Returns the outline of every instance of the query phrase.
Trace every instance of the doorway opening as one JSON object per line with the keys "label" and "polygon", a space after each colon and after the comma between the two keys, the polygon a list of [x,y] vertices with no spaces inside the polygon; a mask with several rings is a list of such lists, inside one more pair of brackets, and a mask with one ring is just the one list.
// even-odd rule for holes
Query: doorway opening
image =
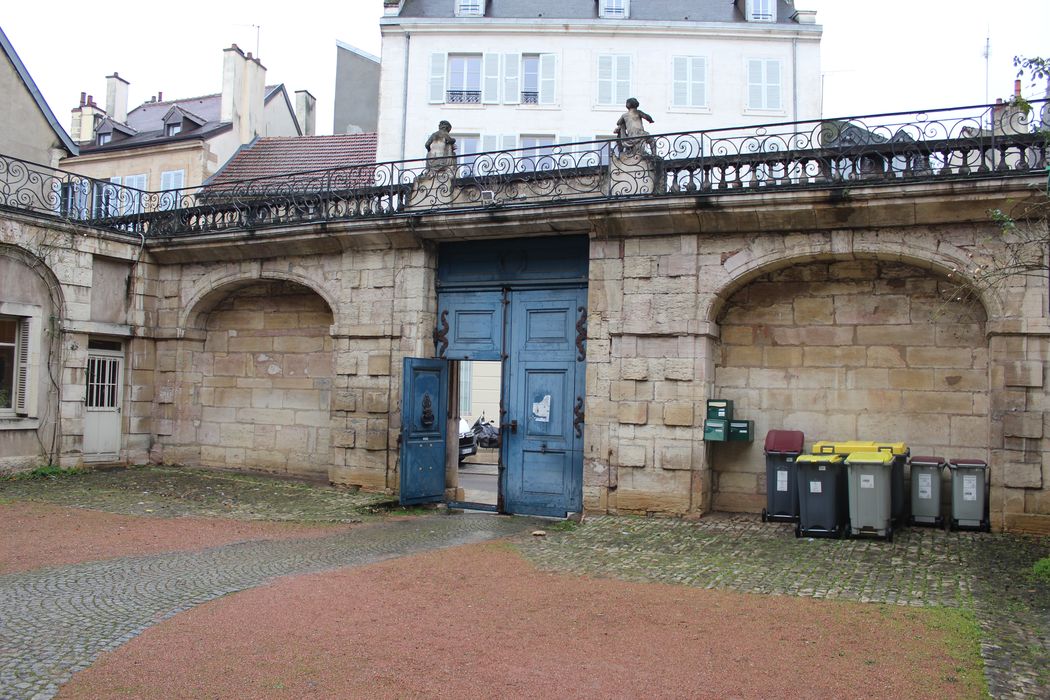
{"label": "doorway opening", "polygon": [[473,361],[465,360],[456,363],[455,381],[457,385],[453,392],[459,436],[456,475],[456,497],[454,505],[469,507],[483,506],[485,510],[496,509],[500,502],[501,451],[499,430],[502,393],[502,363],[498,361]]}

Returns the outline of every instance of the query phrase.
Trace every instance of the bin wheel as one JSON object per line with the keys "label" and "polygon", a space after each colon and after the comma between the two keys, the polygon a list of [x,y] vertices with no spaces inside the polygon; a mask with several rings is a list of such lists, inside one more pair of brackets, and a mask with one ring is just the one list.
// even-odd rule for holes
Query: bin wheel
{"label": "bin wheel", "polygon": [[767,510],[763,507],[761,514],[761,521],[763,522],[767,522]]}
{"label": "bin wheel", "polygon": [[981,527],[981,531],[988,533],[990,533],[990,521],[986,520],[982,523]]}
{"label": "bin wheel", "polygon": [[843,535],[844,539],[850,539],[852,536],[852,532],[851,521],[847,520],[843,530]]}
{"label": "bin wheel", "polygon": [[948,524],[948,529],[950,532],[956,530],[958,525],[957,520],[953,518],[950,518]]}
{"label": "bin wheel", "polygon": [[907,521],[907,525],[910,527],[914,527],[916,522],[915,517],[916,516],[912,515],[908,517]]}
{"label": "bin wheel", "polygon": [[794,530],[794,534],[795,538],[800,538],[802,534],[800,524],[796,524]]}
{"label": "bin wheel", "polygon": [[886,535],[886,541],[890,543],[892,543],[893,539],[893,530],[892,526],[891,526],[887,528]]}

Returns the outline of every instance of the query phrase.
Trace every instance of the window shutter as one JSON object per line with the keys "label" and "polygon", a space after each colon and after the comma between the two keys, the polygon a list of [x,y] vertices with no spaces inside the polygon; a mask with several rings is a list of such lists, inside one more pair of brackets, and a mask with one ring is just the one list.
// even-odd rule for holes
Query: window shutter
{"label": "window shutter", "polygon": [[500,102],[500,71],[501,55],[494,53],[485,53],[483,59],[482,102],[486,104],[495,104]]}
{"label": "window shutter", "polygon": [[775,60],[770,60],[766,62],[766,101],[765,105],[767,109],[781,109],[781,69],[780,62]]}
{"label": "window shutter", "polygon": [[521,62],[521,58],[520,54],[507,53],[503,55],[503,102],[507,104],[516,104],[520,102],[521,96],[520,82]]}
{"label": "window shutter", "polygon": [[609,105],[614,103],[613,85],[613,63],[614,57],[610,55],[600,55],[598,58],[598,74],[597,78],[598,86],[598,104],[605,105]]}
{"label": "window shutter", "polygon": [[616,89],[617,95],[616,104],[623,104],[631,95],[631,57],[622,55],[616,57]]}
{"label": "window shutter", "polygon": [[430,76],[429,99],[429,103],[441,103],[445,102],[446,63],[447,64],[446,54],[442,53],[432,53],[430,57]]}
{"label": "window shutter", "polygon": [[539,104],[555,104],[556,100],[556,80],[557,58],[555,54],[541,54],[539,58]]}
{"label": "window shutter", "polygon": [[517,136],[512,134],[510,135],[503,135],[501,138],[501,148],[504,150],[512,150],[517,148]]}
{"label": "window shutter", "polygon": [[706,58],[702,57],[693,57],[691,60],[691,96],[690,105],[696,107],[703,107],[707,105],[706,84]]}
{"label": "window shutter", "polygon": [[498,151],[500,148],[500,140],[498,135],[492,134],[486,134],[482,136],[482,151],[487,152]]}
{"label": "window shutter", "polygon": [[29,317],[19,323],[15,349],[16,359],[15,396],[14,407],[17,414],[33,417],[37,416],[36,393],[33,379],[38,376],[38,353],[34,351],[37,344],[31,342],[36,326]]}
{"label": "window shutter", "polygon": [[748,60],[748,89],[749,93],[748,106],[753,109],[760,109],[764,107],[763,65],[762,60]]}
{"label": "window shutter", "polygon": [[672,104],[675,106],[690,106],[689,93],[689,59],[686,57],[677,56],[673,58],[673,99]]}

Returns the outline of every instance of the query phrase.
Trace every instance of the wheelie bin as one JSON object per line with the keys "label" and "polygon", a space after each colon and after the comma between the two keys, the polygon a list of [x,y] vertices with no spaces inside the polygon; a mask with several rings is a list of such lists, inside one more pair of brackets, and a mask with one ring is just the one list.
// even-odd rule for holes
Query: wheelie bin
{"label": "wheelie bin", "polygon": [[911,513],[908,523],[913,524],[942,526],[944,521],[941,511],[941,479],[942,471],[947,465],[943,458],[935,456],[912,456],[910,460],[911,502]]}
{"label": "wheelie bin", "polygon": [[769,430],[765,440],[767,504],[762,513],[762,522],[771,521],[797,522],[798,518],[798,495],[796,487],[796,470],[795,461],[804,450],[804,435],[802,431],[786,430]]}
{"label": "wheelie bin", "polygon": [[891,516],[895,523],[899,524],[903,522],[906,508],[904,481],[904,469],[910,450],[904,442],[853,441],[821,441],[814,444],[812,452],[816,454],[838,454],[849,455],[855,453],[884,451],[893,456],[891,475]]}
{"label": "wheelie bin", "polygon": [[948,464],[951,474],[952,493],[951,506],[951,517],[949,521],[949,529],[970,529],[990,531],[990,521],[987,516],[987,493],[986,482],[987,462],[977,459],[950,459]]}
{"label": "wheelie bin", "polygon": [[849,514],[850,535],[873,534],[891,541],[893,531],[891,507],[892,474],[894,457],[890,452],[856,452],[849,455],[845,460],[848,472]]}
{"label": "wheelie bin", "polygon": [[807,536],[842,537],[845,532],[848,508],[844,456],[837,454],[800,455],[796,460],[799,507],[799,521],[795,529],[795,537]]}

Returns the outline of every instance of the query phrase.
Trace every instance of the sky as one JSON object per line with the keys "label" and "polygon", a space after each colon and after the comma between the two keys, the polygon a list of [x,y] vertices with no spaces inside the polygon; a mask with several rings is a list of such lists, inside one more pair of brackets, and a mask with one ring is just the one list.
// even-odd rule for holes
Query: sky
{"label": "sky", "polygon": [[[267,84],[285,83],[290,93],[306,88],[318,99],[317,132],[331,134],[337,39],[378,57],[381,41],[377,23],[382,13],[382,0],[360,0],[277,2],[270,0],[180,0],[176,4],[124,6],[55,0],[46,3],[10,1],[0,5],[0,23],[62,125],[68,129],[70,110],[78,104],[82,90],[105,106],[105,77],[116,71],[130,83],[129,105],[133,107],[161,91],[167,99],[218,93],[221,87],[222,50],[234,43],[260,57],[267,70]],[[815,10],[824,31],[822,42],[822,87],[824,116],[833,117],[980,104],[1012,94],[1016,71],[1011,60],[1016,55],[1050,57],[1050,0],[879,0],[795,0],[797,8]],[[1024,85],[1027,97],[1043,97],[1045,85]],[[988,87],[986,92],[985,37],[991,37]]]}

